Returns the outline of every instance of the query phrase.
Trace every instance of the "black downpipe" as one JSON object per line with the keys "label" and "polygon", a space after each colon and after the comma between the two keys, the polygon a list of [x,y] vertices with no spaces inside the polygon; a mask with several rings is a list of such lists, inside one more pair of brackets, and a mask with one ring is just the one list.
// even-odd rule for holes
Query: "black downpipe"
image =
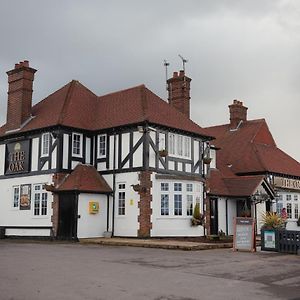
{"label": "black downpipe", "polygon": [[228,237],[228,198],[226,198],[226,204],[225,202],[226,206],[226,234]]}
{"label": "black downpipe", "polygon": [[116,183],[116,170],[115,172],[116,164],[116,134],[114,130],[114,145],[113,162],[113,199],[112,216],[112,236],[114,236],[115,216],[115,201]]}
{"label": "black downpipe", "polygon": [[109,231],[109,194],[107,194],[107,227],[106,231]]}

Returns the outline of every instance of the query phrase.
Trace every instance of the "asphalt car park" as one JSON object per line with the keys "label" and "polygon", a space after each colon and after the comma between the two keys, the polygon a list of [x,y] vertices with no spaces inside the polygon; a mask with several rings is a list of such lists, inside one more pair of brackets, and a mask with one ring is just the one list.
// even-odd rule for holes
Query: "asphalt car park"
{"label": "asphalt car park", "polygon": [[0,300],[67,299],[148,299],[162,300],[227,299],[300,299],[300,256],[259,251],[255,253],[243,252],[234,252],[230,249],[222,249],[198,251],[188,251],[126,247],[90,245],[76,243],[54,242],[29,242],[9,240],[1,240],[0,245]]}

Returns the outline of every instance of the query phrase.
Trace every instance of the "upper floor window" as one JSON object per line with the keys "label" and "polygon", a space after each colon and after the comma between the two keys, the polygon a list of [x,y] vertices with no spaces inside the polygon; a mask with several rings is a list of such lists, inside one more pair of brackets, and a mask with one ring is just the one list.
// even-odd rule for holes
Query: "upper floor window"
{"label": "upper floor window", "polygon": [[177,135],[179,134],[170,133],[169,136],[169,154],[171,155],[189,159],[191,156],[191,138],[187,136]]}
{"label": "upper floor window", "polygon": [[45,133],[43,134],[42,135],[42,141],[41,143],[42,147],[41,152],[42,156],[47,156],[49,155],[50,145],[50,133]]}
{"label": "upper floor window", "polygon": [[291,201],[292,197],[292,195],[288,195],[290,194],[286,195],[286,199],[287,201]]}
{"label": "upper floor window", "polygon": [[72,135],[72,153],[74,156],[78,156],[81,157],[82,155],[82,142],[83,138],[82,134],[74,133]]}
{"label": "upper floor window", "polygon": [[105,157],[106,155],[106,140],[107,136],[104,134],[102,135],[98,135],[98,158]]}

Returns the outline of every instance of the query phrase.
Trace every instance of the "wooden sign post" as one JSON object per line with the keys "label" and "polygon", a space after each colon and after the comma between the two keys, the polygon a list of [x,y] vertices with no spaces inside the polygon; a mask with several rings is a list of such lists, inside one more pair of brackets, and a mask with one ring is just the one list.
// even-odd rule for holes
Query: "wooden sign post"
{"label": "wooden sign post", "polygon": [[255,252],[256,250],[255,226],[255,219],[251,218],[247,218],[238,217],[234,218],[234,229],[233,250],[236,251],[248,251]]}

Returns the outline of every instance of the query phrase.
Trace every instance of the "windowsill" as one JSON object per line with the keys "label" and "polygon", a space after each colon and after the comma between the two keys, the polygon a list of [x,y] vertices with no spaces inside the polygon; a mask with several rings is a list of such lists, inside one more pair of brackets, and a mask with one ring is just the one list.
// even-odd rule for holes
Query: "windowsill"
{"label": "windowsill", "polygon": [[81,158],[82,158],[82,154],[76,154],[72,153],[72,157]]}
{"label": "windowsill", "polygon": [[177,216],[171,215],[173,216],[162,216],[156,217],[157,220],[164,219],[168,219],[168,220],[170,219],[189,220],[193,217],[191,216]]}
{"label": "windowsill", "polygon": [[103,156],[97,156],[97,159],[102,159],[108,157],[105,155],[101,155]]}
{"label": "windowsill", "polygon": [[46,215],[44,216],[45,215],[41,216],[32,216],[32,219],[47,219],[51,216]]}

